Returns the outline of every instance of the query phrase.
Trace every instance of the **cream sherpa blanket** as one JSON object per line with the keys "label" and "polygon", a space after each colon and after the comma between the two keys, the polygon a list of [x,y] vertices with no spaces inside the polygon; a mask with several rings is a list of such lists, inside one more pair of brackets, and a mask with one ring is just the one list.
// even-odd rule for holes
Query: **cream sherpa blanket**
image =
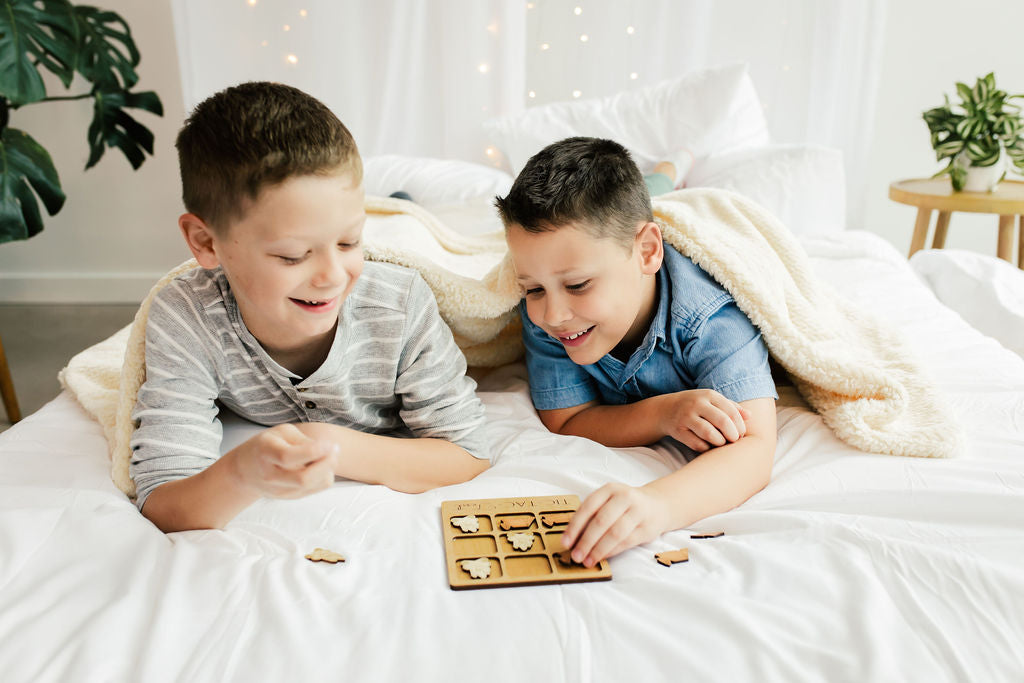
{"label": "cream sherpa blanket", "polygon": [[[913,359],[913,354],[894,331],[845,300],[812,274],[808,257],[792,234],[765,210],[738,195],[719,190],[693,189],[662,196],[652,204],[666,241],[702,267],[728,289],[740,307],[760,329],[773,357],[787,370],[803,397],[840,439],[864,451],[905,456],[949,457],[960,448],[961,435],[937,390]],[[514,309],[520,296],[502,234],[468,238],[453,232],[420,206],[394,199],[366,198],[368,218],[364,238],[366,258],[408,266],[420,272],[436,296],[441,315],[451,327],[471,366],[495,366],[514,360],[521,354],[520,323]],[[134,400],[145,377],[144,358],[145,323],[153,295],[176,275],[197,265],[190,260],[168,273],[153,287],[130,326],[72,359],[61,375],[62,384],[103,427],[110,449],[113,482],[125,493],[134,496],[134,485],[128,474]]]}

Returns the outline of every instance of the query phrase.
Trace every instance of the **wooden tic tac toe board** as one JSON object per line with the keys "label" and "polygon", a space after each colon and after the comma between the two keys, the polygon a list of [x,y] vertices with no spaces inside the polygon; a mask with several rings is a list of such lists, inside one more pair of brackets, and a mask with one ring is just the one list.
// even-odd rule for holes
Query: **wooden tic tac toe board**
{"label": "wooden tic tac toe board", "polygon": [[454,590],[606,580],[613,578],[606,560],[591,568],[576,564],[566,565],[557,555],[564,550],[560,539],[569,519],[581,503],[576,495],[563,496],[483,499],[441,502],[442,523],[450,587]]}

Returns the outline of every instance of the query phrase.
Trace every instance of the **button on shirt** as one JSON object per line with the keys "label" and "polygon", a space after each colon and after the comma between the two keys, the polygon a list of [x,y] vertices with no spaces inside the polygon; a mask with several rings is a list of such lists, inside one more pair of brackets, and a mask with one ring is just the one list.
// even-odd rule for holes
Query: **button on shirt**
{"label": "button on shirt", "polygon": [[609,353],[592,365],[577,365],[568,356],[562,344],[529,320],[524,302],[519,303],[532,401],[538,410],[562,409],[597,400],[605,404],[622,405],[658,395],[701,388],[713,389],[734,402],[767,397],[778,398],[769,367],[767,349],[758,330],[738,307],[729,293],[702,269],[669,245],[665,244],[665,258],[657,276],[657,307],[649,328],[641,344],[625,363]]}

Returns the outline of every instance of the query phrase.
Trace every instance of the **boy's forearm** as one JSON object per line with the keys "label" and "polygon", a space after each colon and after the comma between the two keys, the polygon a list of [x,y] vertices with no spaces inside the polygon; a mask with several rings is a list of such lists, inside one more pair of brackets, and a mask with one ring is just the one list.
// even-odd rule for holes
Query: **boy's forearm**
{"label": "boy's forearm", "polygon": [[643,487],[665,501],[669,516],[666,530],[684,528],[701,519],[730,510],[744,502],[768,484],[774,459],[776,441],[773,435],[747,435],[735,442],[709,450],[671,474],[651,482]]}
{"label": "boy's forearm", "polygon": [[337,460],[336,475],[349,479],[374,484],[382,484],[394,490],[409,493],[418,493],[442,486],[455,484],[470,480],[488,468],[489,461],[475,458],[458,445],[441,439],[423,438],[406,439],[365,433],[325,423],[302,423],[297,426],[310,438],[337,440],[341,445],[341,452]]}
{"label": "boy's forearm", "polygon": [[662,421],[664,405],[669,395],[660,395],[623,405],[612,405],[598,404],[578,412],[565,422],[557,432],[562,434],[585,437],[609,447],[630,447],[650,445],[666,436]]}
{"label": "boy's forearm", "polygon": [[258,493],[243,486],[232,470],[232,460],[226,455],[201,472],[186,478],[164,483],[150,493],[142,509],[142,514],[165,533],[185,530],[222,528],[243,510],[261,497]]}

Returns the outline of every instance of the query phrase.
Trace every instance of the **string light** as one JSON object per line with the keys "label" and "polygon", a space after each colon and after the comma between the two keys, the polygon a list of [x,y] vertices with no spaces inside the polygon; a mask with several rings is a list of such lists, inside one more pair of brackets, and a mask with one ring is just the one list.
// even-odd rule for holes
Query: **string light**
{"label": "string light", "polygon": [[485,74],[489,72],[489,65],[486,63],[482,63],[477,66],[478,71],[482,74]]}
{"label": "string light", "polygon": [[636,72],[632,72],[629,77],[630,77],[631,80],[636,80],[638,77],[638,73]]}
{"label": "string light", "polygon": [[492,147],[487,147],[485,150],[485,154],[489,157],[493,158],[496,154],[497,152],[496,148]]}
{"label": "string light", "polygon": [[297,56],[294,54],[290,54],[286,56],[286,61],[290,64],[294,65],[297,64],[298,60]]}
{"label": "string light", "polygon": [[261,47],[267,47],[268,45],[268,41],[266,40],[264,40],[260,43]]}
{"label": "string light", "polygon": [[536,97],[536,95],[535,91],[532,90],[528,92],[528,97],[532,99]]}
{"label": "string light", "polygon": [[301,17],[305,18],[308,14],[307,10],[305,9],[301,9],[299,12],[300,17]]}
{"label": "string light", "polygon": [[283,31],[287,32],[290,31],[290,25],[286,24],[283,27]]}
{"label": "string light", "polygon": [[545,51],[549,49],[550,45],[547,43],[542,43],[539,49],[543,51]]}
{"label": "string light", "polygon": [[626,33],[632,36],[635,32],[635,27],[631,26],[627,26],[626,29]]}
{"label": "string light", "polygon": [[528,10],[532,10],[534,7],[535,6],[533,2],[529,2],[525,5]]}
{"label": "string light", "polygon": [[589,38],[590,37],[586,34],[582,34],[579,38],[581,42],[585,42],[584,43],[588,42]]}
{"label": "string light", "polygon": [[493,22],[486,27],[489,32],[497,34],[498,27],[496,22]]}
{"label": "string light", "polygon": [[247,0],[248,5],[250,6],[254,6],[256,5],[258,0]]}
{"label": "string light", "polygon": [[574,9],[574,14],[577,16],[581,15],[583,10],[582,11],[582,7],[578,6],[577,5]]}
{"label": "string light", "polygon": [[579,90],[573,90],[572,93],[573,98],[579,98],[582,94],[583,93]]}

